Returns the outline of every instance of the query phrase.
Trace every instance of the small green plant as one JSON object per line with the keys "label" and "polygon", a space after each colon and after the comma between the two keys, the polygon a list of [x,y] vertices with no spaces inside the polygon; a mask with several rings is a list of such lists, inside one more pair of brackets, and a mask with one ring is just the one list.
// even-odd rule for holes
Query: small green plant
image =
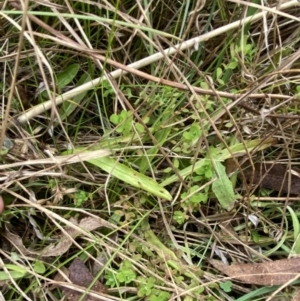
{"label": "small green plant", "polygon": [[106,283],[105,281],[106,286],[111,287],[109,288],[113,288],[119,285],[119,283],[117,279],[116,278],[116,274],[111,271],[107,271],[105,274],[104,279],[105,277]]}
{"label": "small green plant", "polygon": [[137,279],[140,283],[138,287],[138,296],[141,297],[148,297],[151,293],[155,283],[155,279],[154,277],[150,277],[146,279],[142,277],[138,277]]}
{"label": "small green plant", "polygon": [[[199,185],[194,185],[188,191],[184,191],[181,195],[182,200],[181,205],[182,211],[180,210],[175,211],[173,215],[173,219],[180,225],[184,223],[188,218],[187,211],[196,209],[202,203],[206,203],[208,198],[208,194],[209,186],[205,187],[203,190],[199,191],[200,187]],[[208,159],[207,161],[201,168],[196,171],[196,175],[193,178],[193,182],[203,182],[203,184],[205,180],[211,180],[214,174],[214,170],[211,163]]]}
{"label": "small green plant", "polygon": [[206,203],[207,199],[207,193],[200,192],[196,192],[198,191],[200,187],[198,185],[194,185],[196,186],[191,187],[189,191],[181,194],[181,198],[185,200],[184,201],[183,203],[185,208],[186,205],[191,205],[193,208],[195,205],[199,205],[201,203]]}
{"label": "small green plant", "polygon": [[116,131],[117,133],[121,133],[125,136],[128,136],[130,133],[132,128],[132,124],[133,120],[132,113],[124,110],[122,110],[120,114],[115,114],[111,115],[110,120],[113,124],[117,125]]}
{"label": "small green plant", "polygon": [[171,294],[167,292],[163,291],[155,290],[153,290],[153,294],[149,297],[149,301],[165,301],[170,300]]}
{"label": "small green plant", "polygon": [[81,190],[77,190],[79,191],[75,192],[74,197],[74,202],[77,207],[78,207],[82,206],[82,204],[87,201],[88,201],[90,194],[88,192]]}
{"label": "small green plant", "polygon": [[101,88],[102,92],[102,97],[105,99],[110,99],[115,96],[115,92],[111,85],[108,81],[103,81],[102,84]]}
{"label": "small green plant", "polygon": [[[204,107],[206,111],[211,112],[215,111],[216,103],[214,100],[213,101],[209,95],[202,95],[198,97],[200,98],[201,104],[197,101],[196,100],[195,106],[199,113],[204,111],[203,108]],[[204,81],[200,81],[199,83],[201,88],[204,89],[210,89],[210,86],[205,82]],[[197,120],[198,119],[197,116],[195,116],[193,117]]]}
{"label": "small green plant", "polygon": [[193,179],[194,181],[196,180],[200,180],[211,179],[214,173],[214,170],[212,165],[210,161],[211,160],[207,160],[203,166],[200,169],[196,170],[196,173],[198,177]]}
{"label": "small green plant", "polygon": [[202,131],[200,125],[197,123],[193,123],[188,130],[183,133],[182,138],[181,140],[182,144],[180,148],[184,153],[190,153],[191,151],[191,146],[193,146],[198,140],[202,135]]}
{"label": "small green plant", "polygon": [[173,219],[180,225],[181,225],[188,219],[188,215],[184,212],[180,211],[175,211],[173,215]]}
{"label": "small green plant", "polygon": [[190,128],[189,131],[184,132],[183,134],[183,138],[188,142],[192,142],[200,138],[202,134],[202,131],[198,123],[193,123]]}
{"label": "small green plant", "polygon": [[226,282],[221,282],[219,285],[222,290],[227,293],[231,292],[232,288],[232,284],[233,285],[231,281],[224,281]]}
{"label": "small green plant", "polygon": [[111,115],[110,120],[113,124],[117,125],[116,130],[117,133],[123,134],[124,137],[128,136],[132,133],[134,125],[136,129],[141,134],[144,130],[143,126],[139,123],[133,121],[133,117],[131,112],[123,110],[122,110],[120,114],[113,114]]}
{"label": "small green plant", "polygon": [[130,261],[127,260],[122,263],[116,276],[117,280],[122,284],[128,284],[132,282],[132,281],[136,279],[136,273],[134,270]]}
{"label": "small green plant", "polygon": [[196,208],[198,208],[199,204],[207,202],[208,196],[207,192],[196,192],[199,190],[200,186],[196,185],[192,187],[191,187],[189,191],[187,192],[183,192],[181,195],[181,199],[183,200],[181,204],[182,211],[175,211],[173,215],[173,219],[180,225],[184,223],[188,218],[187,211],[189,210],[193,210]]}

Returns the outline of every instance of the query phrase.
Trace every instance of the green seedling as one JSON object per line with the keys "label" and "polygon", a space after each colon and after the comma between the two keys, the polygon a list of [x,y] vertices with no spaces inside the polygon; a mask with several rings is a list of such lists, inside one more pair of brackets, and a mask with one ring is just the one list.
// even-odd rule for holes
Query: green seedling
{"label": "green seedling", "polygon": [[181,225],[188,219],[188,215],[184,212],[180,211],[175,211],[173,215],[173,219],[180,225]]}
{"label": "green seedling", "polygon": [[134,270],[130,261],[127,260],[123,262],[120,267],[118,273],[117,271],[116,279],[122,284],[128,284],[135,280],[137,276],[135,270]]}
{"label": "green seedling", "polygon": [[225,282],[221,282],[219,285],[222,290],[227,293],[231,292],[233,283],[231,281],[227,281]]}
{"label": "green seedling", "polygon": [[140,283],[138,287],[138,296],[141,297],[148,297],[151,293],[153,289],[155,283],[155,279],[156,278],[152,277],[147,278],[139,277],[137,279]]}
{"label": "green seedling", "polygon": [[88,192],[82,190],[78,190],[78,191],[74,193],[74,202],[77,207],[81,207],[83,204],[84,203],[89,200],[89,196],[90,196]]}
{"label": "green seedling", "polygon": [[120,114],[113,114],[111,115],[110,120],[113,124],[117,125],[116,130],[117,133],[120,133],[124,135],[122,136],[129,136],[133,131],[133,127],[134,125],[136,129],[139,133],[143,133],[144,129],[142,125],[136,122],[133,122],[133,118],[132,113],[124,110],[122,110]]}

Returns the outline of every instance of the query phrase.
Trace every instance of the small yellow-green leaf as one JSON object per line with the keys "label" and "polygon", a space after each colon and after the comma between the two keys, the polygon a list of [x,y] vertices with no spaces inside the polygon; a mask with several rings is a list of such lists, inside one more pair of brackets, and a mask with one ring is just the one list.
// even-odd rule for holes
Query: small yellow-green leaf
{"label": "small yellow-green leaf", "polygon": [[46,270],[45,266],[42,261],[37,260],[34,264],[34,271],[39,274],[44,274]]}
{"label": "small yellow-green leaf", "polygon": [[167,200],[171,200],[172,198],[169,192],[160,185],[157,182],[150,178],[130,168],[114,159],[108,157],[99,158],[87,160],[88,162],[97,166],[107,172],[111,174],[115,177],[123,181],[124,182],[148,192],[156,196]]}
{"label": "small yellow-green leaf", "polygon": [[217,78],[218,80],[221,76],[223,72],[221,68],[217,68],[216,72],[217,74]]}

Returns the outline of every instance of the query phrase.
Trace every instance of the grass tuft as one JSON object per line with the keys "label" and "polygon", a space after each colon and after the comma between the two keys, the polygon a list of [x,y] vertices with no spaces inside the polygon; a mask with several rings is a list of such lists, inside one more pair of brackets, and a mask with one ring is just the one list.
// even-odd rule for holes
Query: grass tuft
{"label": "grass tuft", "polygon": [[[217,260],[223,264],[251,264],[285,259],[299,254],[299,196],[291,194],[299,176],[298,132],[299,128],[299,54],[299,2],[294,0],[279,4],[275,1],[155,1],[78,1],[27,2],[7,1],[0,3],[0,73],[1,103],[0,228],[0,300],[147,300],[151,301],[190,300],[270,300],[275,297],[290,300],[298,293],[298,282],[285,281],[279,286],[260,286],[223,273],[211,263]],[[287,171],[282,174],[268,173],[266,167],[279,165]],[[266,181],[278,181],[278,185],[265,185]],[[261,162],[260,174],[255,167]]]}

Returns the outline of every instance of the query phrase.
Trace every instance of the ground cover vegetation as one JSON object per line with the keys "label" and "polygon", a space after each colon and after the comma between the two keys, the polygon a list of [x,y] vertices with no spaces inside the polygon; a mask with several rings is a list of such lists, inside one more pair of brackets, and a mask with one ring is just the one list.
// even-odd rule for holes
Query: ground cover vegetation
{"label": "ground cover vegetation", "polygon": [[300,300],[298,275],[300,246],[299,201],[300,187],[298,130],[300,117],[299,109],[300,5],[298,1],[219,0],[205,1],[108,1],[68,0],[40,1],[0,1],[1,164],[0,169],[0,300],[147,300],[151,301],[188,300]]}

